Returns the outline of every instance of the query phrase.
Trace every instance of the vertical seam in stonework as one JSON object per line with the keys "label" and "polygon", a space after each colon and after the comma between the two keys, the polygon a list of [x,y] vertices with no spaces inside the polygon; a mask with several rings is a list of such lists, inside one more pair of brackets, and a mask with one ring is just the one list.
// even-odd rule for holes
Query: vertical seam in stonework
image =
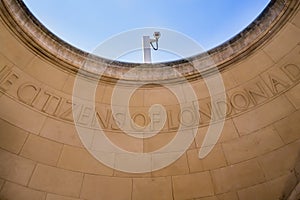
{"label": "vertical seam in stonework", "polygon": [[[69,81],[69,77],[73,74],[69,73],[67,75],[66,81],[65,79],[63,86],[62,84],[62,88],[58,91],[61,91],[63,93],[69,93],[63,90],[65,90],[65,87],[70,80]],[[75,85],[75,81],[74,79],[74,83]],[[72,97],[72,93],[71,91],[71,95]]]}
{"label": "vertical seam in stonework", "polygon": [[188,149],[185,151],[186,161],[189,173],[191,173],[191,172],[188,160],[188,156],[187,151],[190,149]]}
{"label": "vertical seam in stonework", "polygon": [[216,190],[217,192],[213,179],[213,175],[211,170],[209,170],[208,173],[209,173],[212,185],[214,196],[218,195],[216,193]]}
{"label": "vertical seam in stonework", "polygon": [[282,93],[282,96],[281,94],[282,98],[283,98],[295,109],[291,112],[290,112],[283,117],[278,120],[277,120],[274,122],[273,123],[277,122],[285,118],[286,118],[291,115],[297,111],[297,109],[285,94],[287,93],[286,92]]}
{"label": "vertical seam in stonework", "polygon": [[173,185],[174,187],[173,182],[173,176],[170,176],[171,180],[171,185],[172,199],[174,200],[175,199],[174,196],[174,190]]}
{"label": "vertical seam in stonework", "polygon": [[238,136],[238,138],[241,138],[242,137],[237,128],[235,123],[233,119],[235,118],[231,118],[230,120],[231,120],[235,130],[237,132]]}
{"label": "vertical seam in stonework", "polygon": [[237,200],[240,200],[240,198],[237,192],[235,190],[234,193],[237,198]]}
{"label": "vertical seam in stonework", "polygon": [[4,181],[1,187],[0,188],[0,195],[2,191],[4,187],[4,185],[5,185],[7,181],[3,179],[2,180]]}
{"label": "vertical seam in stonework", "polygon": [[44,197],[43,200],[46,200],[47,198],[47,196],[49,193],[45,191],[41,191],[44,193]]}
{"label": "vertical seam in stonework", "polygon": [[[262,52],[264,52],[267,57],[272,60],[272,61],[275,65],[277,62],[274,60],[273,59],[265,50],[264,48],[261,48]],[[267,45],[266,43],[266,45],[265,48]],[[274,40],[274,39],[273,38],[273,40]]]}
{"label": "vertical seam in stonework", "polygon": [[24,142],[21,147],[19,151],[18,153],[17,151],[17,155],[20,155],[25,145],[25,144],[27,141],[31,133],[27,132],[26,131],[27,135]]}
{"label": "vertical seam in stonework", "polygon": [[133,200],[133,178],[131,178],[131,198],[129,199]]}
{"label": "vertical seam in stonework", "polygon": [[26,186],[30,187],[29,186],[31,181],[34,173],[37,167],[38,163],[36,161],[34,167],[34,168],[27,183]]}
{"label": "vertical seam in stonework", "polygon": [[[270,125],[274,131],[279,137],[281,140],[283,144],[283,145],[279,147],[279,148],[283,147],[287,145],[284,141],[283,138],[279,133],[274,124],[277,122],[273,122],[275,123]],[[278,150],[276,149],[272,150],[271,152],[275,150]],[[284,120],[282,119],[278,121]]]}
{"label": "vertical seam in stonework", "polygon": [[223,148],[223,144],[225,142],[222,142],[221,144],[220,142],[220,147],[222,151],[224,158],[226,162],[226,167],[230,165],[228,164],[230,164],[228,159],[227,158],[227,154],[226,156],[225,152]]}
{"label": "vertical seam in stonework", "polygon": [[[259,167],[262,172],[264,177],[264,181],[259,183],[259,184],[266,183],[268,181],[266,175],[265,171],[262,166],[260,162],[260,159],[259,158],[263,155],[260,155],[255,158],[255,159]],[[270,153],[269,151],[268,153]]]}
{"label": "vertical seam in stonework", "polygon": [[112,177],[116,177],[117,173],[115,169],[113,167],[112,171],[113,169]]}
{"label": "vertical seam in stonework", "polygon": [[299,30],[300,30],[300,28],[291,21],[290,21],[286,23],[288,25],[289,24],[295,28]]}
{"label": "vertical seam in stonework", "polygon": [[82,194],[83,187],[85,176],[87,174],[83,173],[81,174],[83,174],[81,183],[79,193],[79,197],[77,198],[81,198]]}
{"label": "vertical seam in stonework", "polygon": [[45,126],[47,119],[49,119],[48,115],[47,117],[46,115],[45,118],[43,122],[42,121],[42,125],[40,129],[37,134],[39,136],[41,136],[41,132]]}
{"label": "vertical seam in stonework", "polygon": [[59,162],[61,159],[64,147],[65,147],[65,144],[63,143],[61,148],[60,153],[56,162],[56,165],[54,166],[58,167]]}
{"label": "vertical seam in stonework", "polygon": [[[22,69],[22,71],[26,69],[26,67],[27,69],[29,65],[30,67],[30,65],[38,55],[35,55],[33,52],[29,51],[30,53],[34,54],[30,60],[25,64],[24,65],[21,69]],[[27,47],[26,45],[25,49]]]}
{"label": "vertical seam in stonework", "polygon": [[283,93],[283,94],[287,100],[292,106],[293,107],[294,107],[296,111],[295,111],[296,113],[297,109],[293,102],[289,99],[287,95],[286,95],[289,90],[287,90],[287,91]]}

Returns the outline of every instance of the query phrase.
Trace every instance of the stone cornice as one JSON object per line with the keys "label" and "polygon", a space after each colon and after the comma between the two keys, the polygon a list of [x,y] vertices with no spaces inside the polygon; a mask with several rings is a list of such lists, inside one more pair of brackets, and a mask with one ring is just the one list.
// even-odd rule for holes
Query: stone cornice
{"label": "stone cornice", "polygon": [[208,62],[211,58],[219,70],[224,70],[234,63],[238,62],[258,49],[267,41],[273,37],[277,33],[293,14],[300,4],[299,0],[276,0],[272,1],[256,20],[240,33],[231,39],[219,46],[210,50],[206,53],[185,59],[172,62],[153,64],[143,68],[138,76],[122,77],[129,70],[140,65],[135,63],[116,62],[95,56],[92,56],[87,53],[76,48],[65,42],[53,34],[34,17],[21,0],[1,0],[0,6],[1,12],[0,16],[7,26],[15,35],[19,39],[30,49],[37,54],[52,63],[56,66],[68,72],[77,73],[79,68],[82,68],[87,61],[93,64],[81,71],[83,75],[91,78],[97,77],[103,67],[107,66],[106,70],[103,75],[102,79],[109,82],[114,82],[119,79],[124,79],[127,81],[146,81],[164,80],[174,82],[180,81],[174,69],[189,80],[197,79],[215,72],[209,65],[204,68],[200,75],[190,63],[197,63],[198,66]]}

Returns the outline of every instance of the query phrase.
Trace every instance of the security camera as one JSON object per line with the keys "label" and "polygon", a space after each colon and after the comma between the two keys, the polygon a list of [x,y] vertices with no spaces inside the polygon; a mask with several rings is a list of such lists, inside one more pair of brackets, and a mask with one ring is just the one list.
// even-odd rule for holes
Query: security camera
{"label": "security camera", "polygon": [[158,40],[160,38],[161,34],[160,32],[154,32],[154,34],[153,35],[156,40]]}

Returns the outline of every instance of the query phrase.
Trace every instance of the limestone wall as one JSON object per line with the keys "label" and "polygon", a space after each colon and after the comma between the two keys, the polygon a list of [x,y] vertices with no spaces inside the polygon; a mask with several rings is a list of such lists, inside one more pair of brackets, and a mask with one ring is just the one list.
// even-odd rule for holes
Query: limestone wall
{"label": "limestone wall", "polygon": [[[299,181],[300,177],[300,68],[300,10],[296,6],[290,17],[278,29],[274,35],[237,61],[233,62],[221,72],[227,94],[227,115],[221,137],[209,155],[203,159],[198,159],[198,153],[204,139],[210,121],[218,120],[219,110],[210,110],[211,105],[209,93],[203,79],[194,79],[191,83],[198,96],[200,119],[198,133],[189,149],[174,163],[160,170],[141,174],[121,172],[106,166],[94,158],[81,143],[74,125],[74,121],[93,130],[93,117],[87,105],[76,105],[79,111],[73,118],[72,111],[72,95],[75,76],[74,72],[66,70],[54,62],[46,59],[18,37],[12,30],[7,20],[2,17],[0,22],[0,199],[60,200],[83,199],[89,200],[108,199],[192,199],[208,200],[286,199]],[[118,128],[116,119],[112,118],[110,106],[113,83],[101,82],[98,87],[95,99],[97,118],[110,140],[127,151],[136,152],[149,152],[157,150],[173,139],[180,123],[180,111],[177,98],[166,88],[156,85],[141,88],[136,91],[130,101],[130,113],[135,122],[141,126],[151,123],[147,114],[149,107],[157,103],[163,104],[168,112],[167,120],[161,132],[152,138],[139,139],[127,136]]]}

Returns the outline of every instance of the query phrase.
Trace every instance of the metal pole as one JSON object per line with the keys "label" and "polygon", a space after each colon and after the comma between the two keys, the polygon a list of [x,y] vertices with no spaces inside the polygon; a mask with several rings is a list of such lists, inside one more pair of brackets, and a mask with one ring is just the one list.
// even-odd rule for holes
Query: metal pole
{"label": "metal pole", "polygon": [[150,40],[150,36],[143,36],[143,57],[144,63],[149,63],[153,62],[151,60],[151,53]]}

